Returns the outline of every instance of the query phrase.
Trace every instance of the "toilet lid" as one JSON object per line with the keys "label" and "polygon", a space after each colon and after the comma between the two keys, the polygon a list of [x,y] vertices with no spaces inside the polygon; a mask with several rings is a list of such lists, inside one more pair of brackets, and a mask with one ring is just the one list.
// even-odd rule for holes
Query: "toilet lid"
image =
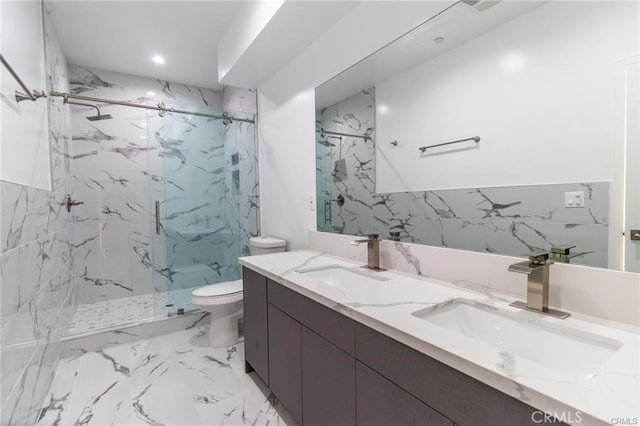
{"label": "toilet lid", "polygon": [[243,289],[242,280],[236,280],[238,281],[233,281],[213,284],[198,288],[192,292],[192,295],[198,297],[212,297],[210,298],[229,296],[234,294],[241,293]]}
{"label": "toilet lid", "polygon": [[284,247],[287,243],[283,240],[275,238],[260,236],[262,237],[254,237],[250,238],[250,245],[254,247],[261,248],[275,248]]}

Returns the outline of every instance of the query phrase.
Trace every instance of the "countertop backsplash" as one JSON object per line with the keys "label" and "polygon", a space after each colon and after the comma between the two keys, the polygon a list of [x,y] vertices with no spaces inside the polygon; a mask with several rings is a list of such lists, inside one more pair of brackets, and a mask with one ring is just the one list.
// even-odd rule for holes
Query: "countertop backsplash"
{"label": "countertop backsplash", "polygon": [[[526,300],[526,275],[508,272],[508,266],[513,263],[520,262],[523,258],[390,241],[382,240],[380,244],[380,255],[382,267],[434,278],[472,287],[481,287],[490,290],[510,294],[522,300]],[[550,268],[550,289],[549,304],[555,308],[597,317],[607,320],[640,326],[640,275],[635,273],[556,263]],[[361,262],[367,264],[367,245],[354,246],[349,244],[356,236],[309,231],[309,249]]]}

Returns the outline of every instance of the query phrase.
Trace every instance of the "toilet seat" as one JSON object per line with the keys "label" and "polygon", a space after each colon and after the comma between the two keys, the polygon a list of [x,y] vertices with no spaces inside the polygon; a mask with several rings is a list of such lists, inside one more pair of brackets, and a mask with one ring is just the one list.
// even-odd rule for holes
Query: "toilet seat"
{"label": "toilet seat", "polygon": [[208,306],[232,303],[236,301],[241,301],[243,296],[242,289],[242,280],[233,281],[209,285],[192,290],[192,302],[197,306]]}
{"label": "toilet seat", "polygon": [[200,298],[211,298],[226,297],[234,295],[238,293],[242,293],[243,288],[242,285],[242,280],[238,280],[234,281],[226,282],[223,283],[213,284],[198,288],[192,291],[192,296]]}

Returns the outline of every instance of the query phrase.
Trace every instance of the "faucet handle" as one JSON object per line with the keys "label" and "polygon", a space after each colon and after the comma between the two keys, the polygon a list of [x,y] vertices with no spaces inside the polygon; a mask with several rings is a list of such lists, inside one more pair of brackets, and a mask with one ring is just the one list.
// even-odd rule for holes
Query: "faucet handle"
{"label": "faucet handle", "polygon": [[567,256],[570,255],[570,250],[576,247],[575,245],[562,245],[558,246],[555,246],[551,248],[551,252],[554,254]]}
{"label": "faucet handle", "polygon": [[524,255],[528,257],[530,263],[536,265],[545,265],[549,257],[549,253],[544,251],[539,250],[541,251],[533,251],[526,254]]}
{"label": "faucet handle", "polygon": [[379,234],[368,234],[367,236],[369,240],[377,240],[379,238]]}
{"label": "faucet handle", "polygon": [[398,231],[391,231],[393,232],[389,232],[389,239],[392,241],[399,241],[401,240],[400,235],[401,233]]}

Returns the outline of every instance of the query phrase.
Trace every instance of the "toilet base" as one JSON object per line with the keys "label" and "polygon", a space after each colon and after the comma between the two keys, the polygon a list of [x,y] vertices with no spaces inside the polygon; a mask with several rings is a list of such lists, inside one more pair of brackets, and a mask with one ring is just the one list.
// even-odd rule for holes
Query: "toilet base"
{"label": "toilet base", "polygon": [[216,312],[210,313],[211,317],[209,335],[209,346],[213,348],[220,348],[235,345],[239,342],[240,338],[239,326],[239,322],[243,315],[242,307],[236,311],[223,316],[216,315]]}

